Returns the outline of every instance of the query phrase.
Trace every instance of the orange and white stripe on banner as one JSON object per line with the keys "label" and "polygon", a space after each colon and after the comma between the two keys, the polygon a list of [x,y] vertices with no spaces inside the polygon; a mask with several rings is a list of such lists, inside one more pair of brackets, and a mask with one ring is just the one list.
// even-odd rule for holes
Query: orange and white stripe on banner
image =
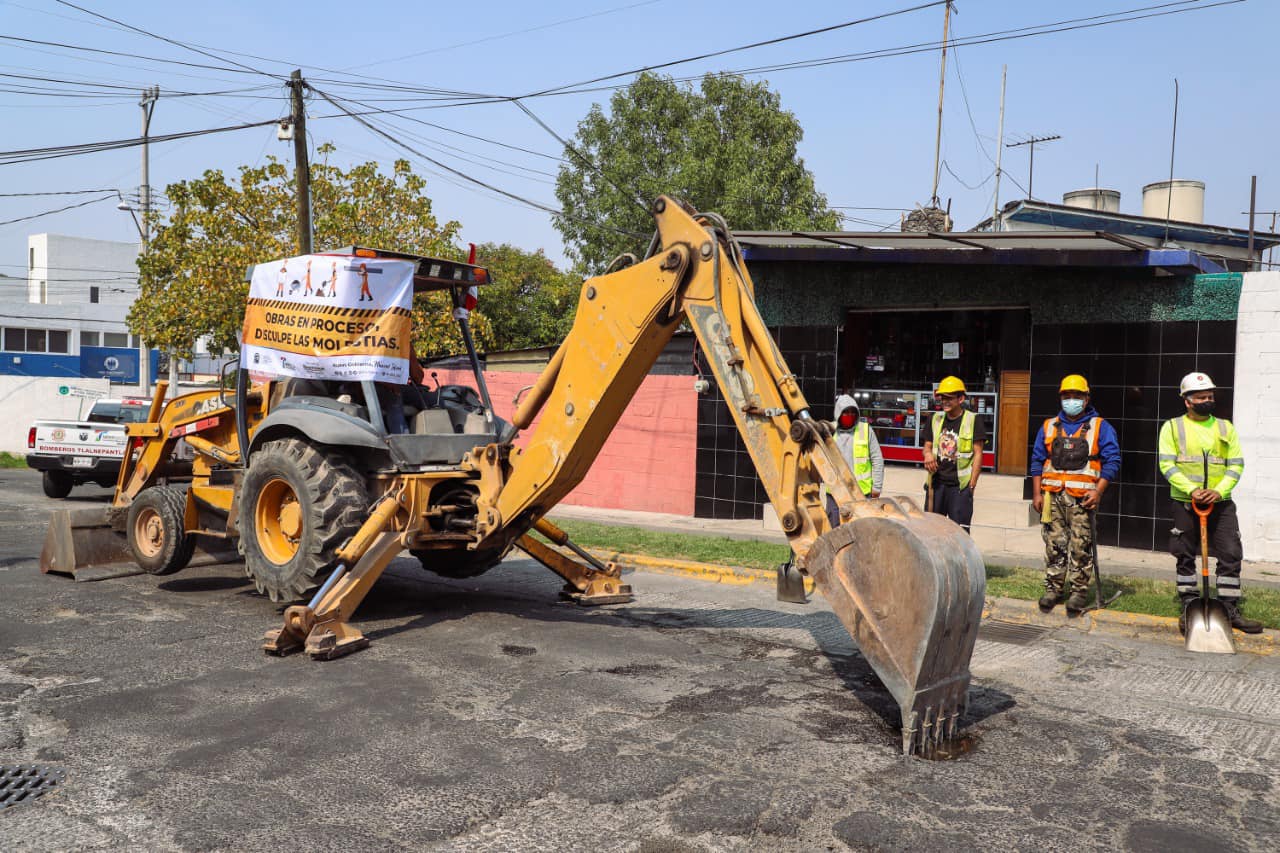
{"label": "orange and white stripe on banner", "polygon": [[398,383],[408,381],[408,360],[411,354],[411,318],[413,263],[408,261],[319,254],[263,263],[254,268],[242,335],[242,365],[254,372],[317,379],[358,380],[368,379]]}

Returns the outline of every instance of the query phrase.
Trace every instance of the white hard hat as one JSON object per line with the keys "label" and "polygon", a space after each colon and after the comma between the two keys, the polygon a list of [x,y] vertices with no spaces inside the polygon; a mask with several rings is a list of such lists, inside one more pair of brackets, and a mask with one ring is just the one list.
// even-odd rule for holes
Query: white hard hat
{"label": "white hard hat", "polygon": [[1180,384],[1180,395],[1184,396],[1193,392],[1209,390],[1214,390],[1216,386],[1207,374],[1200,372],[1193,372],[1184,376]]}

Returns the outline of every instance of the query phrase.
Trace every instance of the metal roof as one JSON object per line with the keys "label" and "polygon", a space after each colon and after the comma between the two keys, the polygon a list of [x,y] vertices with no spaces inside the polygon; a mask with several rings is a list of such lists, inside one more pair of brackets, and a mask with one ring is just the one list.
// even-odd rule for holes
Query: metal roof
{"label": "metal roof", "polygon": [[1050,231],[974,232],[734,232],[748,261],[778,260],[900,264],[940,264],[1049,267],[1126,268],[1149,268],[1184,274],[1225,272],[1225,267],[1194,251],[1161,247],[1158,239],[1092,231]]}
{"label": "metal roof", "polygon": [[[1117,212],[1097,210],[1034,200],[1017,200],[1006,204],[1001,215],[1007,220],[1054,228],[1082,230],[1101,229],[1111,233],[1137,238],[1148,238],[1162,242],[1166,237],[1173,242],[1186,242],[1245,249],[1249,246],[1249,233],[1246,229],[1155,218]],[[1254,230],[1253,241],[1255,250],[1263,250],[1280,244],[1280,235]],[[975,228],[990,227],[991,219],[987,218]]]}

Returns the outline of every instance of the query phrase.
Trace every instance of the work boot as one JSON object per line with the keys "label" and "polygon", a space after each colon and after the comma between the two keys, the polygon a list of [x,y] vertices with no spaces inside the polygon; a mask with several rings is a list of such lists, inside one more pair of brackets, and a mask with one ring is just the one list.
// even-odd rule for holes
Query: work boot
{"label": "work boot", "polygon": [[1239,604],[1235,602],[1223,601],[1223,603],[1233,628],[1247,634],[1259,634],[1264,630],[1261,622],[1243,616],[1239,608]]}
{"label": "work boot", "polygon": [[1061,592],[1053,588],[1047,588],[1043,596],[1039,599],[1038,604],[1041,611],[1046,613],[1051,612],[1059,601],[1061,596]]}
{"label": "work boot", "polygon": [[1072,592],[1066,604],[1066,609],[1068,616],[1078,616],[1090,605],[1090,597],[1087,589],[1077,589]]}
{"label": "work boot", "polygon": [[1181,634],[1185,636],[1186,632],[1187,614],[1190,607],[1199,600],[1199,597],[1193,594],[1181,594],[1179,597],[1179,630]]}

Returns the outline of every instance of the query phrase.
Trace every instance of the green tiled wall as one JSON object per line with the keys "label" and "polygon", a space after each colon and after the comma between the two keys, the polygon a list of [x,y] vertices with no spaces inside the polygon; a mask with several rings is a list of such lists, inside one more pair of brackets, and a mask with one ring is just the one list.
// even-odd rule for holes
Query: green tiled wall
{"label": "green tiled wall", "polygon": [[901,265],[875,267],[831,262],[766,262],[749,263],[760,307],[768,326],[842,324],[846,308],[1002,306],[1029,305],[1033,323],[1204,320],[1235,320],[1243,278],[1237,273],[1176,277],[1153,277],[1149,271],[1024,269]]}

